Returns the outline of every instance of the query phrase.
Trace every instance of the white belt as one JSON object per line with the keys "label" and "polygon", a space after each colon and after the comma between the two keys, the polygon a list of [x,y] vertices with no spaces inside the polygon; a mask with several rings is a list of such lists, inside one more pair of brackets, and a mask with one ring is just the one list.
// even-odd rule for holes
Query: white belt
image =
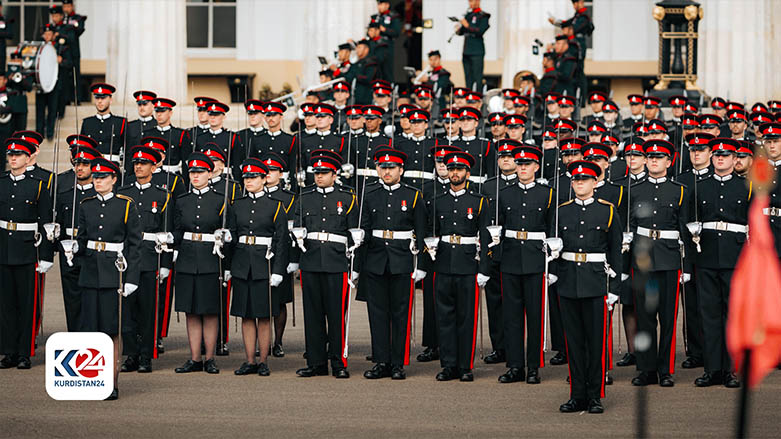
{"label": "white belt", "polygon": [[208,233],[200,233],[184,232],[183,239],[192,241],[215,242],[215,235]]}
{"label": "white belt", "polygon": [[561,255],[562,259],[566,261],[577,262],[606,262],[606,255],[603,253],[585,253],[563,252]]}
{"label": "white belt", "polygon": [[38,231],[38,223],[18,223],[11,221],[0,220],[0,228],[10,231],[36,232]]}
{"label": "white belt", "polygon": [[771,207],[767,208],[763,208],[763,214],[770,216],[774,216],[781,217],[781,208],[775,207]]}
{"label": "white belt", "polygon": [[124,248],[124,243],[113,243],[101,241],[95,241],[89,240],[87,243],[87,248],[93,250],[100,252],[110,251],[113,252],[121,252]]}
{"label": "white belt", "polygon": [[730,223],[721,221],[713,222],[704,222],[702,226],[704,230],[705,229],[715,230],[722,231],[728,231],[738,233],[747,233],[749,227],[745,225]]}
{"label": "white belt", "polygon": [[413,231],[402,231],[380,230],[372,230],[372,236],[376,238],[395,240],[407,240],[413,238]]}
{"label": "white belt", "polygon": [[639,235],[650,238],[655,240],[662,239],[676,240],[679,239],[680,235],[679,231],[673,230],[666,230],[650,229],[638,226],[636,232]]}
{"label": "white belt", "polygon": [[121,155],[117,154],[103,154],[103,158],[104,158],[110,161],[118,163],[121,162]]}
{"label": "white belt", "polygon": [[242,244],[251,245],[259,245],[270,246],[272,241],[272,237],[268,237],[250,236],[243,235],[238,238],[238,243]]}
{"label": "white belt", "polygon": [[504,236],[510,238],[520,240],[546,240],[546,232],[533,232],[510,230],[506,230]]}
{"label": "white belt", "polygon": [[467,236],[453,235],[447,235],[440,237],[440,241],[445,243],[467,245],[473,245],[478,243],[478,238],[475,236],[465,237]]}
{"label": "white belt", "polygon": [[433,180],[434,178],[434,173],[432,172],[409,170],[411,171],[404,170],[403,177],[413,178],[417,178]]}
{"label": "white belt", "polygon": [[346,245],[348,242],[348,238],[345,236],[332,233],[322,232],[310,232],[306,234],[306,238],[311,240],[326,241],[338,243]]}
{"label": "white belt", "polygon": [[367,176],[378,177],[378,172],[374,169],[358,169],[357,171],[357,175],[360,176]]}
{"label": "white belt", "polygon": [[75,237],[77,236],[78,228],[66,228],[65,231],[66,236]]}
{"label": "white belt", "polygon": [[162,167],[164,171],[171,173],[181,172],[182,168],[182,165],[180,161],[178,164],[174,165],[163,165]]}
{"label": "white belt", "polygon": [[469,180],[475,183],[480,184],[484,183],[487,179],[487,177],[483,176],[471,176],[470,175]]}

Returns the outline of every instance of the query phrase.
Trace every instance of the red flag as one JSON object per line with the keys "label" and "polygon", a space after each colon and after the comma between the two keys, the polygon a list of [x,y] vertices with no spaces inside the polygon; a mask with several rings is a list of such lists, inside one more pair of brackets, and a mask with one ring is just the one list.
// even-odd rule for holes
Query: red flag
{"label": "red flag", "polygon": [[750,349],[752,353],[749,369],[747,374],[749,386],[756,387],[765,376],[781,362],[781,291],[781,264],[774,246],[774,238],[771,232],[768,219],[763,213],[763,208],[767,208],[769,204],[768,195],[758,195],[750,207],[749,216],[750,239],[743,248],[732,279],[727,327],[727,346],[734,363],[738,368],[742,367],[745,352]]}

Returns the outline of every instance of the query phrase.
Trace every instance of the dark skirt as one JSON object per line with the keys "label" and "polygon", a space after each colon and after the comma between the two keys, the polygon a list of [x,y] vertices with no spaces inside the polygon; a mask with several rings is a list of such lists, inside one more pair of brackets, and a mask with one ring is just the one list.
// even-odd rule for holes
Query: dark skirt
{"label": "dark skirt", "polygon": [[[83,332],[101,332],[111,336],[118,335],[118,330],[119,294],[116,288],[105,288],[99,289],[83,288],[81,291],[81,316],[79,328]],[[126,301],[123,296],[123,307],[122,311],[123,333],[127,332],[131,328],[132,322],[132,318],[129,306],[126,306]],[[137,290],[134,294],[138,294]]]}
{"label": "dark skirt", "polygon": [[272,295],[279,295],[279,299],[281,304],[285,304],[293,302],[294,286],[295,279],[294,274],[284,274],[283,276],[284,278],[282,283],[277,287],[273,288]]}
{"label": "dark skirt", "polygon": [[[265,318],[269,318],[269,282],[267,279],[263,280],[248,280],[236,278],[232,278],[233,290],[233,294],[230,314],[237,317],[254,319]],[[273,316],[278,316],[280,307],[280,295],[277,287],[272,290],[272,308]]]}
{"label": "dark skirt", "polygon": [[219,314],[221,310],[220,297],[227,293],[221,287],[218,273],[200,274],[195,274],[176,272],[175,299],[175,311],[199,315],[204,315]]}

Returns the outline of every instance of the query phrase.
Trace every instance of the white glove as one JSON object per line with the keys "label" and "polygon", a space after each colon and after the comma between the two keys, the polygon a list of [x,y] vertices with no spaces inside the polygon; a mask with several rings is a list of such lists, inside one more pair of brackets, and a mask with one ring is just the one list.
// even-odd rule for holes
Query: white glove
{"label": "white glove", "polygon": [[155,233],[155,243],[159,245],[172,244],[173,244],[173,234],[169,232],[157,232],[159,233]]}
{"label": "white glove", "polygon": [[701,234],[702,230],[702,223],[700,222],[691,222],[686,225],[691,235],[695,236],[699,236]]}
{"label": "white glove", "polygon": [[272,274],[270,279],[270,283],[271,287],[275,287],[279,286],[282,282],[283,280],[283,276],[278,274]]}
{"label": "white glove", "polygon": [[422,270],[416,269],[412,274],[412,278],[414,282],[418,282],[422,280],[426,277],[426,272]]}
{"label": "white glove", "polygon": [[558,278],[559,277],[555,275],[550,273],[547,276],[547,282],[549,286],[552,285],[557,282]]}
{"label": "white glove", "polygon": [[438,248],[439,238],[437,237],[425,237],[424,240],[425,245],[428,250],[430,256],[433,262],[435,260],[437,248]]}
{"label": "white glove", "polygon": [[630,250],[630,246],[633,240],[633,233],[631,232],[624,232],[622,235],[622,248],[621,252],[624,253],[628,252]]}
{"label": "white glove", "polygon": [[612,312],[614,304],[619,300],[619,296],[611,293],[608,293],[607,299],[606,301],[608,306],[608,310]]}
{"label": "white glove", "polygon": [[546,246],[550,251],[550,255],[549,260],[557,259],[559,257],[560,253],[563,248],[563,240],[560,238],[546,238],[544,242]]}
{"label": "white glove", "polygon": [[484,287],[490,279],[490,276],[483,275],[482,273],[478,273],[477,276],[477,283],[479,287]]}
{"label": "white glove", "polygon": [[359,273],[355,271],[352,271],[351,274],[351,278],[350,278],[352,282],[356,282],[357,281],[359,277]]}
{"label": "white glove", "polygon": [[682,284],[684,284],[690,281],[691,279],[691,274],[689,273],[681,273],[680,277],[679,278],[679,282]]}
{"label": "white glove", "polygon": [[502,226],[498,225],[493,225],[489,226],[486,226],[491,238],[491,242],[488,245],[489,248],[491,248],[499,244],[500,244]]}
{"label": "white glove", "polygon": [[178,257],[179,252],[177,251],[179,250],[174,250],[173,255],[173,260],[171,260],[175,263]]}
{"label": "white glove", "polygon": [[630,275],[625,273],[622,273],[621,276],[621,280],[622,282],[628,280],[630,277]]}
{"label": "white glove", "polygon": [[306,249],[304,245],[304,240],[306,236],[307,232],[306,227],[296,227],[292,229],[292,231],[294,236],[297,244],[299,248],[302,252],[306,252]]}
{"label": "white glove", "polygon": [[296,272],[299,268],[299,264],[297,263],[292,263],[292,262],[288,264],[286,268],[286,272],[289,274]]}
{"label": "white glove", "polygon": [[127,297],[132,294],[137,290],[138,286],[134,284],[128,283],[127,282],[124,286],[124,290],[122,293],[122,297]]}
{"label": "white glove", "polygon": [[358,228],[352,228],[348,230],[354,242],[352,248],[356,248],[362,245],[364,241],[365,237],[365,230]]}
{"label": "white glove", "polygon": [[355,166],[350,163],[346,163],[341,166],[341,176],[347,179],[351,178],[354,172]]}
{"label": "white glove", "polygon": [[540,184],[548,185],[549,183],[548,179],[541,177],[537,179],[536,182]]}
{"label": "white glove", "polygon": [[62,247],[64,252],[68,253],[69,252],[74,253],[78,252],[78,241],[71,239],[67,239],[69,240],[64,240],[60,241]]}
{"label": "white glove", "polygon": [[160,270],[160,279],[162,280],[166,279],[169,275],[170,273],[170,269],[163,267],[161,267]]}
{"label": "white glove", "polygon": [[46,233],[47,239],[52,242],[60,236],[60,224],[56,223],[47,223],[43,225],[43,226]]}
{"label": "white glove", "polygon": [[36,270],[40,273],[45,273],[53,266],[53,262],[45,261],[41,260],[43,261],[39,261],[38,266]]}
{"label": "white glove", "polygon": [[218,229],[214,231],[215,237],[220,236],[220,238],[224,243],[228,243],[232,242],[232,236],[229,230],[227,229]]}
{"label": "white glove", "polygon": [[227,282],[231,280],[232,278],[232,276],[230,270],[225,270],[224,273],[224,281]]}

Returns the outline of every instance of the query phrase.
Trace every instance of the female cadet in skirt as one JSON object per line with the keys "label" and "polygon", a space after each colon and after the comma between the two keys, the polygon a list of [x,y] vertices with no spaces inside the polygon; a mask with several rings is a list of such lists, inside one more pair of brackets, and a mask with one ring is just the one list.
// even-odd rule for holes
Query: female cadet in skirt
{"label": "female cadet in skirt", "polygon": [[[190,155],[187,162],[192,190],[177,199],[174,218],[174,246],[179,251],[176,260],[176,285],[175,310],[186,314],[186,323],[191,356],[181,367],[175,369],[175,373],[185,373],[205,370],[213,374],[220,373],[214,358],[220,323],[221,299],[226,293],[221,282],[220,269],[226,273],[225,280],[229,280],[228,261],[221,260],[222,244],[231,241],[230,233],[221,228],[226,208],[224,195],[209,186],[210,172],[215,168],[212,160],[203,153],[197,152]],[[205,364],[201,356],[202,339],[205,345]]]}
{"label": "female cadet in skirt", "polygon": [[[242,318],[242,331],[247,362],[233,372],[237,375],[259,374],[266,377],[271,373],[266,363],[271,342],[270,317],[279,315],[282,296],[277,288],[282,282],[288,260],[288,253],[290,245],[285,207],[282,202],[271,198],[264,187],[269,168],[259,159],[250,157],[241,166],[243,181],[247,192],[245,196],[235,201],[229,213],[228,222],[231,234],[238,237],[231,247],[231,273],[234,293],[230,314]],[[260,364],[255,364],[255,348],[260,345]]]}

